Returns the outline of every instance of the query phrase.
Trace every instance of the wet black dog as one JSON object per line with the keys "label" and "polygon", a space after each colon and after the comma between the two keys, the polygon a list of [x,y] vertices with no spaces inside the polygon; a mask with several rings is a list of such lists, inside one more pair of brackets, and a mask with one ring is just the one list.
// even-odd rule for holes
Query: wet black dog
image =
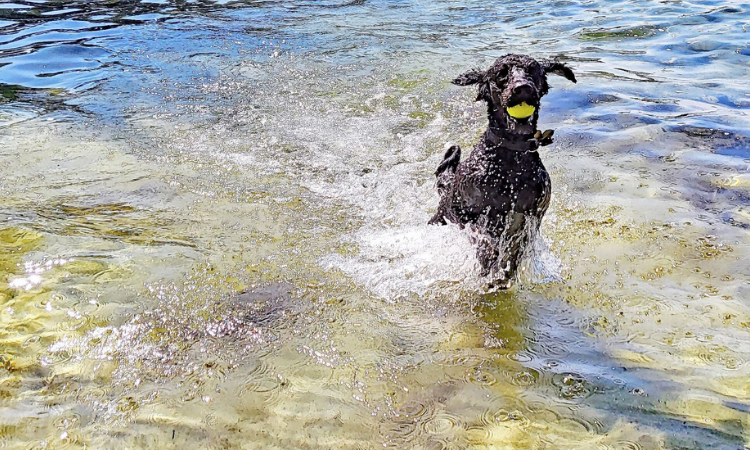
{"label": "wet black dog", "polygon": [[430,221],[431,225],[451,222],[470,226],[480,232],[477,254],[484,276],[491,275],[495,278],[494,286],[509,289],[516,274],[519,261],[532,233],[538,231],[543,216],[548,208],[551,192],[550,178],[537,152],[538,147],[551,144],[553,131],[537,132],[538,111],[541,99],[548,91],[547,74],[558,74],[576,83],[575,76],[570,68],[559,62],[537,61],[528,56],[508,54],[500,58],[486,71],[472,70],[456,78],[452,83],[462,86],[478,84],[477,101],[484,100],[488,106],[488,128],[467,159],[460,163],[461,149],[457,146],[450,147],[436,172],[438,190],[441,197],[437,213]]}

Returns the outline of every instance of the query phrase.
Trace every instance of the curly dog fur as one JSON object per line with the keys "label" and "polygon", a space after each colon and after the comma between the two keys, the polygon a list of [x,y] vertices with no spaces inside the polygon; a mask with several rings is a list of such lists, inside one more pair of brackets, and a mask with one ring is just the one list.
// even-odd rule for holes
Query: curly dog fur
{"label": "curly dog fur", "polygon": [[[488,127],[470,155],[461,162],[461,148],[452,146],[435,172],[440,199],[438,210],[429,223],[434,224],[454,223],[476,229],[482,237],[477,241],[477,255],[483,271],[483,276],[492,275],[495,279],[493,284],[501,288],[510,288],[517,272],[518,264],[530,236],[530,230],[537,231],[550,202],[552,183],[536,149],[552,142],[553,131],[538,132],[537,128],[540,100],[548,91],[547,74],[556,74],[576,83],[572,70],[562,63],[553,61],[537,61],[529,56],[509,54],[500,58],[486,71],[472,70],[451,81],[458,86],[478,85],[477,101],[487,102]],[[519,105],[533,112],[530,116],[520,118],[508,111]]]}

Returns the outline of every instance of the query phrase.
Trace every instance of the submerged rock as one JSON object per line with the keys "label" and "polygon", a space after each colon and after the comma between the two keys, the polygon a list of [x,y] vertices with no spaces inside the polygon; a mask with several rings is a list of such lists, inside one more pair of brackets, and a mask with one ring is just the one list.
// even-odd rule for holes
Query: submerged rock
{"label": "submerged rock", "polygon": [[273,326],[274,322],[289,316],[299,311],[299,304],[293,301],[292,294],[294,286],[290,283],[281,281],[265,286],[241,292],[234,300],[235,304],[235,308],[241,310],[240,315],[243,319],[258,326]]}

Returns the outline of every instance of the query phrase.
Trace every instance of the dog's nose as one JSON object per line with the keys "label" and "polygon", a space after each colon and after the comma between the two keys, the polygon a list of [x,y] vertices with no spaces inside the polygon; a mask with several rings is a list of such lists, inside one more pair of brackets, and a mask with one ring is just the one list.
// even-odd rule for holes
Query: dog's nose
{"label": "dog's nose", "polygon": [[535,97],[535,92],[533,87],[529,84],[523,84],[513,88],[512,91],[513,98],[520,101],[524,101],[533,100]]}

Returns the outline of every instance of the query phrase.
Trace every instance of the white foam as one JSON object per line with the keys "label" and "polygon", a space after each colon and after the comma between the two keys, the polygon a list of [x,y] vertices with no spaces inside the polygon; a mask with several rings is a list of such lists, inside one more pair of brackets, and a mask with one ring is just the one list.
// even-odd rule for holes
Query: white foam
{"label": "white foam", "polygon": [[477,289],[481,287],[478,264],[469,234],[452,225],[439,227],[426,225],[418,226],[406,226],[394,228],[365,228],[355,233],[352,239],[360,248],[358,255],[347,257],[332,254],[321,261],[324,267],[338,269],[350,276],[378,296],[385,298],[396,298],[410,294],[424,295],[432,288],[437,286],[461,284],[464,289]]}

